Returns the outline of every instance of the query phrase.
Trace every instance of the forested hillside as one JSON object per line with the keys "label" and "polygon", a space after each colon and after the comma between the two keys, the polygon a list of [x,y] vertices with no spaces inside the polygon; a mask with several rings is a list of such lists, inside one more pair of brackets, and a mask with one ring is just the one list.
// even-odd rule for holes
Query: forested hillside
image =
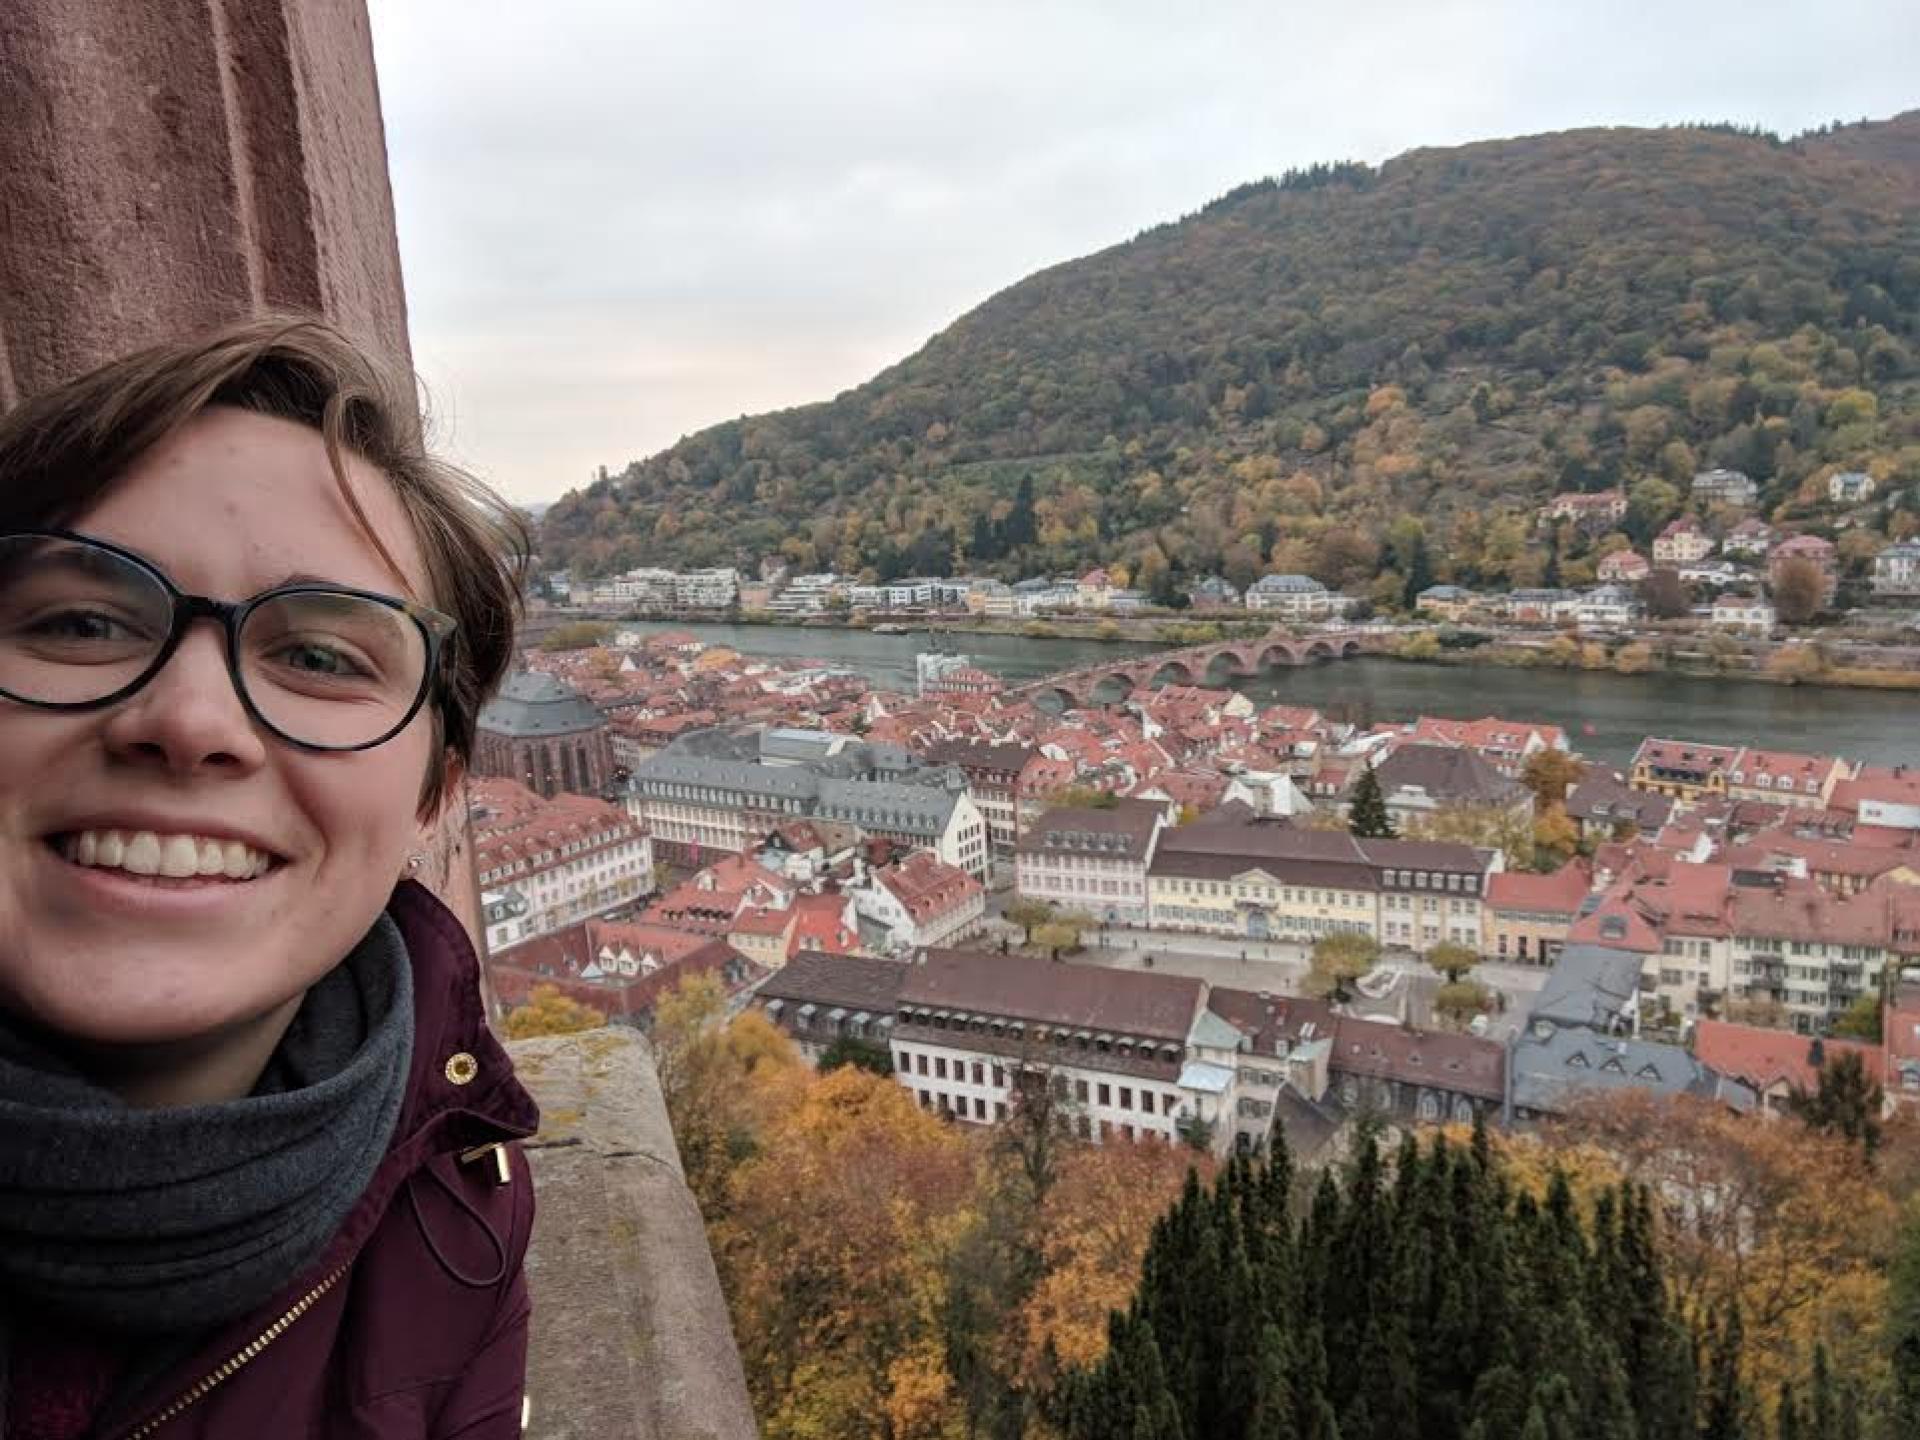
{"label": "forested hillside", "polygon": [[1408,153],[1377,168],[1338,164],[1242,187],[1187,218],[1027,279],[987,301],[903,362],[830,402],[715,426],[559,502],[544,519],[544,555],[592,574],[639,564],[741,563],[781,551],[797,566],[850,572],[1035,574],[1106,564],[1156,592],[1178,577],[1217,571],[1240,583],[1277,568],[1394,596],[1423,549],[1441,580],[1534,583],[1591,542],[1550,557],[1531,510],[1555,490],[1638,486],[1628,531],[1638,538],[1670,514],[1695,469],[1724,464],[1760,479],[1767,512],[1830,527],[1816,492],[1833,469],[1868,469],[1882,484],[1875,510],[1849,521],[1865,535],[1920,529],[1920,112],[1789,140],[1717,127],[1587,131]]}

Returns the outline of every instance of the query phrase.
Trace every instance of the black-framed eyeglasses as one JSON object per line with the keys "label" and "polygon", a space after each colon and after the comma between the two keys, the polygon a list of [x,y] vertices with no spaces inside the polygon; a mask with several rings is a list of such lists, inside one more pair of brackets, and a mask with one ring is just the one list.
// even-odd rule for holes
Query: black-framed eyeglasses
{"label": "black-framed eyeglasses", "polygon": [[287,584],[235,603],[185,593],[148,560],[111,543],[64,530],[28,530],[0,534],[0,696],[44,710],[82,711],[110,706],[136,693],[164,667],[195,620],[212,619],[224,628],[230,677],[245,708],[255,721],[288,744],[315,751],[364,751],[390,740],[409,724],[435,688],[443,647],[457,627],[452,617],[402,598],[321,582]]}

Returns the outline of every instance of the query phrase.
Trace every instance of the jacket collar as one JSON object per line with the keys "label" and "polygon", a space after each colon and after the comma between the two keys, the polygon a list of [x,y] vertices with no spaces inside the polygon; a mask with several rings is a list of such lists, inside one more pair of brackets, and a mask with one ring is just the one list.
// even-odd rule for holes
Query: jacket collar
{"label": "jacket collar", "polygon": [[466,930],[442,901],[414,881],[402,881],[390,899],[388,911],[399,927],[412,964],[415,1011],[414,1049],[405,1097],[389,1156],[428,1132],[445,1127],[461,1148],[528,1136],[538,1127],[538,1108],[513,1074],[510,1059],[485,1022],[480,963]]}

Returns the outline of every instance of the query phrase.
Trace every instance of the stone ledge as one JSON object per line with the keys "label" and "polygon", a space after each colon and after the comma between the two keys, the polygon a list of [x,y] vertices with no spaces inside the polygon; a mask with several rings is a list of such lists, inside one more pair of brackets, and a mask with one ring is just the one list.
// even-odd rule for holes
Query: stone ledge
{"label": "stone ledge", "polygon": [[630,1028],[612,1028],[509,1044],[518,1074],[542,1107],[542,1132],[526,1146],[540,1201],[527,1268],[534,1309],[528,1380],[531,1440],[748,1440],[756,1434],[742,1370],[698,1209],[688,1190],[646,1041]]}

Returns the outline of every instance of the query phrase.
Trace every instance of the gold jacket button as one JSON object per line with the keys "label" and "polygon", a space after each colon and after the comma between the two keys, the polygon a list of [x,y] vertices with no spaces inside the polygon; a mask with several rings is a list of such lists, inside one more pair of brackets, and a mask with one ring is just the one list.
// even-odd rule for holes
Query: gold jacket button
{"label": "gold jacket button", "polygon": [[457,1086],[464,1086],[476,1078],[479,1068],[478,1063],[474,1056],[466,1052],[456,1052],[446,1062],[444,1072],[447,1080]]}

